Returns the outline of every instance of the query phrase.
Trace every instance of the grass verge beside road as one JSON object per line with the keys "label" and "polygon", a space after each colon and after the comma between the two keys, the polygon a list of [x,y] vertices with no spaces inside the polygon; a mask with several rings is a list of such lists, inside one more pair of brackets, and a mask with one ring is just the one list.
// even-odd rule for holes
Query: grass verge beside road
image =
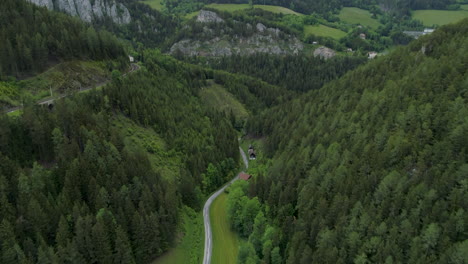
{"label": "grass verge beside road", "polygon": [[237,235],[231,229],[228,221],[226,204],[227,198],[227,194],[222,192],[215,200],[211,205],[210,214],[211,228],[212,226],[213,241],[212,264],[234,264],[237,262],[237,258],[239,249],[239,239]]}

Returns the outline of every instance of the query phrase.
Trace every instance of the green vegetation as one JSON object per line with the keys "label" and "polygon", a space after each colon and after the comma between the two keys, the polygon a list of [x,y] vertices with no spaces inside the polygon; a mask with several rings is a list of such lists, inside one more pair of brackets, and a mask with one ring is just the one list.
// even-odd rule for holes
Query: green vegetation
{"label": "green vegetation", "polygon": [[201,97],[208,107],[211,107],[219,111],[223,112],[227,114],[233,114],[235,119],[242,123],[237,125],[241,127],[247,119],[249,115],[248,111],[245,108],[234,96],[221,86],[212,82],[211,84],[206,87],[201,89],[200,94]]}
{"label": "green vegetation", "polygon": [[137,146],[141,149],[146,151],[148,158],[151,163],[153,169],[161,175],[166,180],[172,183],[176,183],[180,180],[178,172],[179,168],[182,167],[182,158],[177,152],[169,151],[167,144],[153,129],[140,127],[130,120],[122,117],[117,117],[113,122],[113,126],[118,129],[123,137],[124,144],[130,146]]}
{"label": "green vegetation", "polygon": [[174,264],[178,263],[191,264],[198,264],[203,261],[204,243],[204,226],[203,217],[201,212],[196,212],[192,209],[188,207],[183,207],[180,214],[181,219],[176,242],[176,247],[170,249],[160,257],[151,263],[154,264]]}
{"label": "green vegetation", "polygon": [[25,78],[28,74],[41,72],[49,66],[52,58],[63,60],[84,59],[99,60],[118,59],[123,67],[129,63],[122,43],[114,36],[105,31],[96,31],[95,28],[69,16],[56,12],[52,12],[25,1],[5,0],[2,3],[2,18],[0,22],[0,50],[5,52],[0,53],[0,80],[6,80],[8,76],[14,76],[18,78]]}
{"label": "green vegetation", "polygon": [[213,3],[205,6],[206,7],[211,8],[222,11],[231,12],[237,11],[240,10],[248,9],[250,8],[249,4],[221,4]]}
{"label": "green vegetation", "polygon": [[379,20],[374,19],[369,11],[354,7],[345,7],[340,11],[339,16],[340,20],[352,24],[361,24],[361,25],[370,27],[375,29],[376,28],[380,25],[382,25],[377,21]]}
{"label": "green vegetation", "polygon": [[163,0],[144,0],[146,1],[141,1],[141,2],[146,4],[148,5],[152,8],[159,11],[162,11],[164,7],[163,2]]}
{"label": "green vegetation", "polygon": [[320,24],[318,25],[308,25],[304,26],[304,33],[306,36],[312,34],[317,36],[326,37],[330,37],[336,39],[340,39],[346,35],[346,32]]}
{"label": "green vegetation", "polygon": [[[317,90],[311,91],[291,101],[269,109],[252,121],[247,129],[253,135],[266,137],[265,155],[273,159],[269,166],[267,173],[256,175],[244,193],[248,198],[233,196],[233,201],[259,198],[261,208],[270,208],[265,214],[268,222],[279,229],[279,253],[287,263],[456,263],[466,259],[467,245],[466,225],[468,200],[467,178],[468,172],[468,137],[467,68],[468,18],[459,23],[443,26],[433,33],[394,50],[386,56],[376,59]],[[246,246],[245,253],[248,258],[265,260],[265,245],[259,250],[250,250],[257,242],[249,240],[250,246]],[[242,211],[236,210],[230,215],[235,219]],[[424,54],[420,51],[422,46],[432,48]]]}
{"label": "green vegetation", "polygon": [[[148,263],[172,247],[177,239],[178,211],[184,204],[199,210],[204,196],[201,190],[209,178],[211,188],[217,188],[225,182],[223,177],[231,177],[239,158],[237,135],[225,114],[205,108],[200,98],[195,97],[205,82],[199,68],[183,64],[155,52],[146,52],[144,56],[146,69],[115,79],[102,89],[80,94],[56,101],[53,109],[33,104],[26,106],[19,117],[0,116],[0,203],[1,235],[0,255],[2,263],[36,263],[39,259],[49,263],[62,263],[71,258],[81,263],[111,263],[119,261],[126,263]],[[203,244],[199,231],[188,239],[194,248],[189,258],[198,263],[200,248],[192,243]],[[15,222],[20,216],[28,225]]]}
{"label": "green vegetation", "polygon": [[456,22],[468,17],[468,10],[459,10],[455,11],[443,10],[417,10],[412,12],[413,19],[420,20],[426,26],[430,27],[434,25],[443,25]]}
{"label": "green vegetation", "polygon": [[34,102],[51,96],[50,91],[51,89],[54,96],[66,93],[71,93],[80,91],[80,89],[84,89],[101,85],[108,81],[110,74],[109,68],[113,68],[118,65],[111,61],[104,62],[92,61],[70,61],[57,64],[46,71],[33,77],[20,81],[0,82],[0,106],[6,107],[17,106],[24,102]]}
{"label": "green vegetation", "polygon": [[239,248],[239,239],[237,235],[231,230],[228,219],[226,206],[227,198],[227,193],[222,193],[214,200],[211,206],[210,213],[210,218],[212,229],[213,238],[213,242],[212,263],[235,264],[237,263],[237,259]]}
{"label": "green vegetation", "polygon": [[270,5],[254,5],[254,8],[259,8],[269,12],[283,14],[287,15],[291,14],[293,15],[297,15],[301,16],[302,14],[285,7]]}

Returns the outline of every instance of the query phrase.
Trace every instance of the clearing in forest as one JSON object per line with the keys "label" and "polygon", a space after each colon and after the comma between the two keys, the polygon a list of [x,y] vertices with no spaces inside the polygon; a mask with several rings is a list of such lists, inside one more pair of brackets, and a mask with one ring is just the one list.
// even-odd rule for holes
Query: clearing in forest
{"label": "clearing in forest", "polygon": [[162,0],[146,0],[141,2],[144,3],[157,10],[160,11],[163,9],[163,5]]}
{"label": "clearing in forest", "polygon": [[464,9],[464,7],[468,9],[468,5],[462,5],[463,10],[452,11],[448,10],[417,10],[412,12],[413,19],[419,20],[426,26],[430,27],[434,25],[443,25],[456,22],[468,17],[468,10]]}
{"label": "clearing in forest", "polygon": [[308,25],[304,26],[304,33],[306,36],[312,34],[317,36],[326,37],[330,37],[336,39],[340,39],[345,36],[346,36],[346,32],[345,32],[341,30],[330,27],[320,24],[318,25]]}
{"label": "clearing in forest", "polygon": [[369,11],[363,9],[352,7],[344,7],[340,12],[339,16],[340,20],[350,24],[359,24],[373,28],[378,28],[379,25],[381,25],[378,20],[374,19]]}
{"label": "clearing in forest", "polygon": [[228,114],[232,111],[237,120],[246,120],[249,114],[244,105],[237,100],[234,95],[229,92],[223,87],[213,82],[211,82],[208,86],[203,88],[200,92],[200,96],[206,105],[220,111],[224,112]]}

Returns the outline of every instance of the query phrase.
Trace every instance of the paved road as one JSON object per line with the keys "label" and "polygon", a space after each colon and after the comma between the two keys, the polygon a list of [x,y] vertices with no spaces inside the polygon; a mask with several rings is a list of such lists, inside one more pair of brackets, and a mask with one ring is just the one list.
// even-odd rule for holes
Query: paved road
{"label": "paved road", "polygon": [[[209,211],[212,203],[223,191],[235,181],[239,179],[239,175],[238,175],[224,186],[213,194],[206,202],[203,209],[203,214],[205,230],[205,244],[203,264],[211,264],[212,250],[213,245],[212,244],[212,232],[210,222],[210,216]],[[243,150],[239,147],[240,152],[246,168],[248,168],[248,160]]]}
{"label": "paved road", "polygon": [[[52,103],[55,100],[63,98],[69,95],[67,94],[62,94],[57,97],[53,98],[47,98],[37,101],[37,104],[41,105],[48,104]],[[102,86],[110,82],[110,80],[106,80],[106,81],[98,83],[92,86],[83,88],[78,93],[82,92],[98,87]],[[140,69],[140,66],[136,64],[132,63],[130,66],[130,70],[124,74],[122,75],[124,76],[135,71]],[[18,107],[13,107],[8,109],[3,112],[8,113],[14,112],[22,108],[21,106],[16,106]]]}

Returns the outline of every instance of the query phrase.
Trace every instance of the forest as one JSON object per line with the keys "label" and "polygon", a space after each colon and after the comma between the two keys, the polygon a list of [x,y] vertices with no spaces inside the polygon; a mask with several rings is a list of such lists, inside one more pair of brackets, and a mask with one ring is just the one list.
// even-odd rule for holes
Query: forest
{"label": "forest", "polygon": [[[270,244],[262,244],[257,241],[267,235],[265,227],[270,226],[276,227],[281,259],[286,263],[465,263],[468,250],[466,211],[468,195],[467,174],[467,87],[468,51],[466,45],[468,33],[468,19],[457,24],[444,26],[438,31],[398,49],[387,56],[364,65],[340,78],[287,103],[271,108],[249,122],[247,130],[255,137],[266,137],[266,154],[270,157],[269,168],[257,173],[254,184],[244,189],[245,199],[258,199],[257,216],[233,221],[234,226],[254,225],[253,234],[240,230],[240,234],[252,234],[240,254],[256,263],[261,260],[267,263],[274,263],[264,249],[272,249]],[[260,229],[264,232],[254,237],[256,223],[263,223]],[[233,192],[229,195],[242,195],[242,192]]]}
{"label": "forest", "polygon": [[[192,68],[150,50],[144,55],[146,68],[126,78],[117,77],[102,90],[77,95],[59,101],[53,109],[36,105],[26,106],[22,115],[14,119],[3,114],[0,119],[0,213],[1,263],[148,263],[168,249],[174,242],[178,220],[178,208],[183,204],[198,209],[205,193],[210,192],[225,182],[237,165],[239,158],[236,133],[226,115],[204,107],[199,98],[195,96],[203,83],[197,67]],[[141,144],[134,144],[125,136],[130,126],[119,127],[115,125],[122,119],[154,132],[165,141],[166,149],[154,148],[152,141]],[[165,176],[164,162],[175,162],[172,168],[179,168]],[[161,157],[163,164],[153,162],[153,155]]]}
{"label": "forest", "polygon": [[[151,263],[176,245],[184,233],[180,231],[182,208],[189,208],[201,219],[204,200],[240,172],[239,137],[261,143],[258,160],[248,172],[254,177],[249,181],[237,181],[227,189],[226,211],[230,226],[241,242],[237,259],[238,264],[381,263],[466,263],[468,259],[468,101],[468,19],[438,28],[435,32],[412,41],[393,34],[391,14],[387,24],[377,30],[388,40],[407,45],[395,47],[386,54],[371,61],[360,52],[339,55],[328,60],[308,56],[259,54],[212,58],[184,58],[165,54],[172,42],[188,37],[197,37],[208,28],[218,33],[226,29],[216,23],[205,25],[176,15],[158,12],[135,0],[122,0],[135,18],[130,24],[118,26],[106,18],[89,23],[18,0],[2,0],[0,17],[0,89],[9,89],[14,80],[36,75],[64,61],[113,61],[124,69],[129,65],[128,54],[134,54],[138,70],[124,74],[112,68],[112,79],[96,89],[69,95],[44,107],[28,100],[14,114],[0,114],[0,263],[127,263]],[[219,12],[232,29],[232,35],[253,35],[246,25],[260,23],[282,30],[279,38],[299,35],[294,19],[255,9],[239,13]],[[367,8],[377,2],[346,0],[321,1],[299,0],[289,1],[265,0],[264,4],[276,4],[304,12],[319,12],[324,16],[305,16],[313,24],[345,5]],[[216,85],[245,108],[248,118],[240,120],[233,113],[211,107],[200,94],[211,85]],[[419,8],[445,8],[454,2],[449,0],[409,1],[383,0],[384,5],[402,12]],[[334,46],[350,45],[359,32],[353,31]],[[369,48],[388,48],[377,40]],[[371,40],[373,32],[365,30]],[[180,1],[168,0],[177,6]],[[316,41],[313,36],[304,42]]]}
{"label": "forest", "polygon": [[23,77],[27,74],[40,72],[55,62],[62,60],[81,59],[97,60],[116,59],[126,61],[126,52],[123,44],[113,35],[105,31],[100,31],[89,25],[84,24],[79,20],[63,14],[52,12],[40,7],[30,4],[25,1],[3,0],[1,4],[0,27],[0,69],[0,81],[8,76]]}

